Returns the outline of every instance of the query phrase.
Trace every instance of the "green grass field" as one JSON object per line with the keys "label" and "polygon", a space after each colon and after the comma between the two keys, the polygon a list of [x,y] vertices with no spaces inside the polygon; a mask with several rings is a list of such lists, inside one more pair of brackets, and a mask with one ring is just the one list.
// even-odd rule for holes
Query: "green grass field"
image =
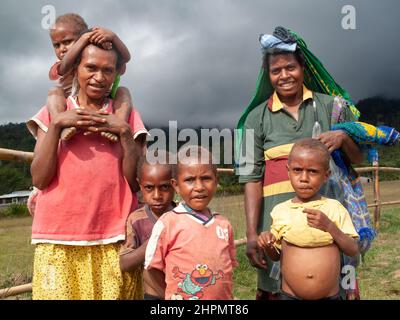
{"label": "green grass field", "polygon": [[[362,299],[400,299],[400,257],[398,253],[400,249],[400,207],[385,207],[382,213],[381,222],[381,230],[371,249],[367,254],[364,261],[358,268],[358,274]],[[30,229],[32,220],[29,216],[22,218],[14,218],[0,219],[0,288],[8,287],[30,282],[32,274],[33,247],[30,243]],[[240,265],[234,272],[234,294],[237,299],[255,299],[256,273],[254,268],[249,265],[245,252],[245,245],[237,248],[237,257]],[[235,231],[235,239],[245,237],[245,220],[243,200],[243,195],[215,198],[211,204],[212,208],[230,219]],[[382,182],[381,189],[383,201],[398,200],[399,181]],[[365,189],[368,201],[372,200],[371,186],[367,185]]]}

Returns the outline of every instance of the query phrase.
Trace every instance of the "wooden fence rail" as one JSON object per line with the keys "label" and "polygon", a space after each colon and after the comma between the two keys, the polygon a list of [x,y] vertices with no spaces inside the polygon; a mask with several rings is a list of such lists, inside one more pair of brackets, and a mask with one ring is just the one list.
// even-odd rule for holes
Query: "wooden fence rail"
{"label": "wooden fence rail", "polygon": [[19,295],[25,293],[31,292],[32,290],[32,284],[30,283],[26,284],[25,284],[8,288],[0,289],[0,299],[4,299],[11,296]]}
{"label": "wooden fence rail", "polygon": [[[380,191],[379,172],[391,172],[400,173],[400,168],[388,167],[379,167],[379,163],[375,163],[370,167],[355,168],[358,173],[373,172],[373,179],[374,183],[373,187],[374,199],[374,203],[367,206],[370,207],[374,207],[374,225],[377,230],[379,230],[380,225],[381,207],[387,205],[393,205],[400,204],[400,200],[394,201],[381,202]],[[31,162],[33,158],[33,152],[27,152],[9,149],[0,148],[0,160]],[[10,288],[0,289],[0,299],[32,291],[32,284],[30,283]],[[217,171],[220,174],[234,174],[234,169],[226,168],[218,168]],[[245,238],[235,240],[235,246],[237,247],[246,244],[246,238]]]}
{"label": "wooden fence rail", "polygon": [[0,160],[16,161],[25,162],[31,162],[33,158],[33,152],[28,152],[20,151],[9,149],[0,148]]}

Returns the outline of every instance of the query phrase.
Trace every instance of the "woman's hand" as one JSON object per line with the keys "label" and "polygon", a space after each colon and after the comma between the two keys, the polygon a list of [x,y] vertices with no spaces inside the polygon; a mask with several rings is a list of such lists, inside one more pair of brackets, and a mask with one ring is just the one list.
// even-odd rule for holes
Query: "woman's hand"
{"label": "woman's hand", "polygon": [[252,266],[260,269],[264,269],[267,270],[267,264],[264,258],[263,251],[259,248],[258,243],[258,237],[256,234],[255,237],[247,237],[247,241],[246,254]]}
{"label": "woman's hand", "polygon": [[336,130],[332,131],[328,131],[323,133],[316,138],[323,143],[328,149],[330,153],[342,147],[343,143],[347,137],[346,133],[343,131],[339,130]]}
{"label": "woman's hand", "polygon": [[328,131],[323,133],[316,138],[321,141],[328,149],[330,153],[340,148],[346,156],[350,161],[352,163],[361,163],[363,160],[363,155],[361,150],[357,144],[343,131],[339,130],[332,131]]}
{"label": "woman's hand", "polygon": [[98,122],[94,123],[88,127],[88,130],[94,132],[110,132],[115,134],[121,137],[125,134],[129,134],[132,135],[132,133],[129,125],[126,121],[119,118],[114,114],[103,111],[97,111],[93,113],[93,119],[102,119],[102,122]]}
{"label": "woman's hand", "polygon": [[89,111],[82,108],[79,108],[71,110],[67,110],[56,115],[52,122],[55,128],[60,131],[65,128],[71,127],[86,128],[93,126],[104,124],[107,121],[101,115],[93,113]]}

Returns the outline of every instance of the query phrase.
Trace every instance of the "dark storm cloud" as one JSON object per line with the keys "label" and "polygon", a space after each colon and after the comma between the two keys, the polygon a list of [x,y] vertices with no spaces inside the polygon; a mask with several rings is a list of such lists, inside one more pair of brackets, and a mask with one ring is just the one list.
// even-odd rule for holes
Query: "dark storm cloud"
{"label": "dark storm cloud", "polygon": [[[355,101],[378,94],[399,97],[397,74],[400,68],[396,61],[399,47],[397,33],[399,26],[398,17],[400,5],[397,1],[237,1],[177,1],[48,1],[3,1],[0,16],[1,37],[0,62],[0,122],[21,122],[33,114],[45,101],[48,89],[52,84],[47,78],[48,69],[55,60],[47,32],[41,28],[42,7],[49,4],[54,6],[58,14],[76,12],[82,15],[89,24],[103,26],[114,30],[128,46],[133,56],[121,83],[131,90],[135,104],[147,123],[167,124],[167,120],[178,120],[178,125],[192,125],[233,127],[241,112],[252,96],[261,60],[257,36],[263,32],[271,32],[276,25],[283,25],[297,31],[342,86],[348,90]],[[343,30],[341,24],[341,8],[349,3],[356,8],[356,30]]]}

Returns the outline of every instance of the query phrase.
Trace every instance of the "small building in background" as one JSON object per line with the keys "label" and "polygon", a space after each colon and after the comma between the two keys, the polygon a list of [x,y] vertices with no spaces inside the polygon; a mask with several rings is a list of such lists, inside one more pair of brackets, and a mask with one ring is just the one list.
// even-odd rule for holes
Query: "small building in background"
{"label": "small building in background", "polygon": [[29,196],[31,192],[31,190],[24,190],[22,191],[15,191],[9,194],[5,194],[0,196],[0,208],[3,208],[8,206],[11,204],[26,204]]}

